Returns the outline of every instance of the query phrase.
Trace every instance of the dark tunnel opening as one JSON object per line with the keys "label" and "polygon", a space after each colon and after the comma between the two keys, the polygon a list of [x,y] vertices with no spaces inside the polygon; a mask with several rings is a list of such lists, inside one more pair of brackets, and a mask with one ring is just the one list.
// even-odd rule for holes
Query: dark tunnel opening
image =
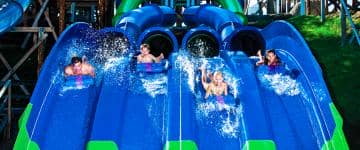
{"label": "dark tunnel opening", "polygon": [[241,31],[237,33],[231,38],[230,45],[230,49],[234,51],[238,51],[240,50],[244,52],[247,56],[254,56],[258,53],[256,52],[261,49],[262,51],[265,47],[265,42],[261,35],[258,33],[254,31],[250,30],[244,30],[246,31]]}
{"label": "dark tunnel opening", "polygon": [[143,40],[144,41],[142,42],[150,45],[151,52],[150,53],[154,55],[156,57],[163,53],[164,57],[167,58],[168,58],[171,52],[173,51],[174,47],[173,42],[169,36],[161,33],[157,33],[149,36]]}
{"label": "dark tunnel opening", "polygon": [[200,34],[196,34],[189,38],[189,39],[187,42],[186,48],[190,53],[192,55],[196,57],[214,57],[219,55],[219,44],[215,37],[214,37],[211,35],[206,33],[202,33]]}

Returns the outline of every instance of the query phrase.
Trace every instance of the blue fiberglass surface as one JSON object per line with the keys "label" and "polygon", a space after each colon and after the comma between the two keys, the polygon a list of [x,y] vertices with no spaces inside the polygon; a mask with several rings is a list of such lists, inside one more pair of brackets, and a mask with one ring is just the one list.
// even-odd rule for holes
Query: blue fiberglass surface
{"label": "blue fiberglass surface", "polygon": [[255,75],[250,72],[254,72],[254,68],[252,63],[245,54],[241,52],[227,51],[221,51],[221,57],[225,60],[229,67],[241,80],[239,96],[240,98],[240,104],[242,104],[243,110],[243,118],[245,124],[246,130],[244,130],[247,140],[271,140],[270,128],[267,124],[266,116],[266,112],[264,110],[262,97],[260,95],[258,83]]}
{"label": "blue fiberglass surface", "polygon": [[318,124],[312,115],[314,113],[307,104],[311,98],[306,87],[306,83],[301,80],[302,76],[300,74],[296,79],[292,79],[289,75],[286,75],[284,69],[277,69],[276,73],[270,72],[267,66],[259,66],[257,74],[260,85],[261,96],[265,98],[263,102],[266,111],[268,115],[268,123],[271,128],[274,139],[278,149],[318,149],[316,141],[321,141],[322,139],[316,134],[319,129],[317,125]]}
{"label": "blue fiberglass surface", "polygon": [[271,48],[280,49],[279,53],[283,54],[284,60],[290,60],[286,63],[293,66],[300,71],[300,77],[298,82],[303,86],[308,96],[303,103],[306,107],[306,111],[311,114],[308,118],[309,118],[310,122],[316,122],[310,125],[313,129],[315,134],[318,141],[317,147],[321,147],[325,141],[329,141],[333,134],[335,126],[334,120],[333,120],[329,106],[331,102],[331,98],[328,91],[325,83],[322,76],[321,69],[319,65],[316,61],[305,41],[297,30],[293,26],[288,23],[284,21],[278,21],[271,24],[265,28],[261,31],[263,35],[267,42],[266,48]]}
{"label": "blue fiberglass surface", "polygon": [[94,102],[96,99],[96,92],[93,84],[92,77],[78,77],[74,82],[74,79],[68,79],[66,84],[59,92],[54,95],[60,95],[52,98],[53,103],[52,107],[48,108],[51,112],[48,117],[47,124],[42,131],[43,135],[41,135],[43,140],[39,143],[42,149],[82,149],[85,145],[87,140],[87,136],[91,121],[90,119],[93,112]]}
{"label": "blue fiberglass surface", "polygon": [[[42,68],[38,81],[30,101],[33,105],[27,125],[26,124],[30,139],[38,144],[41,149],[58,149],[62,148],[71,149],[78,149],[85,146],[93,112],[93,108],[96,103],[97,97],[97,89],[100,78],[96,78],[97,80],[93,81],[92,77],[86,76],[71,77],[65,78],[63,75],[63,68],[69,63],[72,56],[91,56],[87,53],[95,53],[91,50],[96,50],[96,44],[94,38],[98,37],[97,33],[85,23],[78,23],[72,25],[64,31],[51,51],[46,60]],[[88,57],[89,62],[98,70],[98,67],[92,57]]]}
{"label": "blue fiberglass surface", "polygon": [[[171,72],[172,80],[169,80],[169,133],[169,140],[193,140],[197,145],[199,149],[241,149],[241,147],[245,142],[245,135],[242,117],[242,108],[241,104],[237,105],[238,101],[238,89],[239,79],[235,76],[233,74],[221,58],[194,58],[181,52],[174,60]],[[219,97],[210,96],[207,100],[204,99],[205,95],[205,91],[202,86],[200,79],[201,76],[198,68],[203,65],[211,72],[220,71],[223,73],[224,79],[228,84],[229,95],[221,97],[223,98],[225,104],[221,104]],[[181,129],[177,133],[176,129]]]}
{"label": "blue fiberglass surface", "polygon": [[166,120],[167,104],[166,100],[167,92],[167,77],[166,72],[162,73],[152,72],[153,73],[137,72],[135,67],[136,63],[132,66],[130,62],[135,63],[127,59],[122,62],[113,69],[108,70],[104,75],[103,85],[100,95],[90,140],[95,140],[114,141],[120,149],[161,149],[165,143],[166,127]]}
{"label": "blue fiberglass surface", "polygon": [[[89,139],[102,140],[115,140],[119,147],[139,149],[151,148],[152,149],[161,149],[164,144],[166,109],[166,104],[167,80],[166,71],[162,68],[164,73],[157,74],[157,72],[150,74],[137,72],[134,63],[130,63],[131,52],[134,48],[134,43],[132,38],[124,39],[124,36],[130,36],[126,33],[117,28],[111,28],[97,31],[89,27],[89,25],[84,23],[76,23],[67,28],[59,38],[47,58],[41,71],[38,81],[31,99],[33,106],[30,114],[28,123],[26,124],[30,139],[38,144],[41,149],[55,149],[59,148],[74,149],[80,149],[84,148]],[[72,56],[86,56],[89,63],[95,67],[96,78],[91,86],[82,87],[81,85],[92,83],[84,78],[70,77],[65,79],[63,75],[64,68],[70,61]],[[158,10],[160,15],[173,15],[169,8],[158,8],[154,6],[150,8]],[[172,19],[161,17],[165,25]],[[155,16],[150,16],[153,21],[160,18]],[[103,130],[115,131],[117,132],[102,132]],[[123,44],[124,40],[132,43]],[[124,81],[116,80],[123,77]],[[145,143],[138,146],[139,142]],[[71,118],[71,114],[76,116]],[[107,123],[104,127],[102,123]],[[144,122],[139,124],[138,121]],[[147,136],[143,136],[145,132]],[[135,110],[134,113],[130,110]]]}
{"label": "blue fiberglass surface", "polygon": [[18,0],[14,1],[8,0],[0,0],[0,34],[6,31],[17,24],[21,19],[24,11],[25,11],[30,3],[30,0]]}
{"label": "blue fiberglass surface", "polygon": [[[196,110],[193,115],[195,115],[195,120],[194,120],[197,124],[196,128],[197,136],[196,141],[199,149],[240,149],[245,142],[245,131],[244,127],[242,123],[243,121],[242,115],[243,107],[241,103],[235,107],[236,100],[239,104],[238,98],[240,78],[239,80],[236,76],[233,76],[233,72],[231,72],[224,62],[224,61],[219,58],[213,59],[207,59],[206,62],[210,68],[215,69],[211,71],[214,72],[214,70],[220,71],[224,73],[224,80],[228,83],[229,87],[229,95],[223,98],[213,97],[215,96],[210,97],[206,100],[204,100],[204,90],[199,79],[195,84],[195,92],[199,94],[196,99],[196,104],[194,110]],[[222,99],[224,99],[225,106],[222,106]],[[197,77],[201,78],[199,73]]]}
{"label": "blue fiberglass surface", "polygon": [[10,1],[5,1],[1,0],[0,3],[0,33],[7,31],[10,28],[15,25],[22,16],[22,12],[23,12],[21,5],[20,5],[17,3]]}
{"label": "blue fiberglass surface", "polygon": [[[255,61],[250,61],[246,55],[240,52],[226,52],[223,57],[235,69],[237,74],[245,81],[242,86],[246,87],[245,98],[239,100],[243,103],[244,118],[247,132],[246,136],[249,140],[260,139],[273,139],[278,149],[320,149],[323,143],[316,143],[324,140],[321,130],[321,120],[319,114],[314,107],[311,90],[308,86],[304,76],[301,73],[300,69],[295,60],[284,51],[277,51],[277,53],[286,65],[286,67],[279,67],[269,71],[268,66],[261,66],[254,69]],[[260,95],[261,99],[256,95]]]}

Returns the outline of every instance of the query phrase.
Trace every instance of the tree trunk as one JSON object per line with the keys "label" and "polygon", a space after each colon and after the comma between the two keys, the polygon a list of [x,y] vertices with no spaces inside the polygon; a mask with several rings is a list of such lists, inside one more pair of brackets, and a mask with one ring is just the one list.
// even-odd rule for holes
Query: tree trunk
{"label": "tree trunk", "polygon": [[306,0],[306,14],[309,15],[311,14],[311,5],[310,7],[311,3],[310,0]]}
{"label": "tree trunk", "polygon": [[274,1],[272,0],[268,0],[267,3],[267,13],[270,14],[274,14]]}
{"label": "tree trunk", "polygon": [[99,12],[98,17],[98,28],[100,28],[104,27],[104,23],[105,21],[104,17],[105,13],[105,0],[99,0],[98,3],[98,8]]}
{"label": "tree trunk", "polygon": [[59,0],[59,11],[60,9],[59,16],[59,34],[62,34],[60,33],[64,30],[65,24],[65,18],[66,4],[65,0]]}

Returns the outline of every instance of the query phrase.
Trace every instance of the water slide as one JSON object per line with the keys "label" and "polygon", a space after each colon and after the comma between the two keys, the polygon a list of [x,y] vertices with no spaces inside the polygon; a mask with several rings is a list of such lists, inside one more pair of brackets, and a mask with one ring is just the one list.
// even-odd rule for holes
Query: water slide
{"label": "water slide", "polygon": [[[138,7],[144,0],[116,0],[117,7],[116,9],[116,13],[112,20],[113,24],[114,25],[118,24],[117,22],[119,21],[123,14]],[[246,16],[245,16],[243,12],[243,8],[238,1],[239,0],[216,0],[222,7],[236,14],[243,24],[247,24],[248,21]]]}
{"label": "water slide", "polygon": [[[251,97],[249,94],[239,101],[243,108],[247,134],[246,141],[249,147],[264,146],[269,146],[266,148],[287,149],[348,149],[347,144],[342,131],[342,120],[333,104],[322,76],[321,69],[312,54],[309,48],[300,34],[293,26],[284,21],[277,21],[262,29],[246,26],[236,19],[234,19],[234,14],[213,6],[201,7],[196,6],[187,9],[184,13],[185,19],[185,23],[190,26],[208,26],[215,30],[220,35],[217,35],[211,31],[198,31],[197,36],[216,39],[217,36],[220,36],[221,43],[212,45],[220,45],[218,52],[221,58],[223,58],[230,68],[244,80],[244,86],[247,84],[253,85],[247,88],[243,88],[245,93],[249,92],[257,96]],[[255,56],[258,49],[269,49],[274,48],[284,64],[284,68],[275,73],[270,73],[267,67],[254,68],[254,60],[250,59],[249,56]],[[255,117],[262,122],[260,124],[251,124]],[[224,19],[214,21],[213,17]],[[252,99],[252,105],[246,102]],[[218,40],[209,40],[215,42]]]}
{"label": "water slide", "polygon": [[[347,145],[342,130],[342,120],[331,101],[328,91],[322,77],[321,70],[300,34],[287,22],[276,22],[263,29],[244,26],[240,19],[232,16],[230,11],[211,6],[189,8],[185,13],[186,25],[195,27],[185,35],[181,46],[189,51],[179,52],[176,39],[167,27],[175,22],[175,14],[169,7],[146,6],[124,14],[114,27],[96,31],[84,23],[76,23],[66,29],[56,43],[48,56],[29,104],[19,122],[20,129],[14,149],[81,149],[85,147],[89,149],[232,149],[346,149]],[[289,68],[298,70],[299,74],[294,80],[302,87],[299,95],[292,96],[279,94],[265,87],[258,70],[248,56],[253,54],[258,48],[275,48],[282,60]],[[232,79],[229,98],[224,101],[231,106],[217,112],[217,107],[203,100],[204,94],[199,82],[197,68],[202,64],[206,64],[212,68],[223,68],[225,79]],[[151,73],[151,66],[145,65],[145,72],[137,69],[134,57],[140,44],[145,42],[150,44],[153,49],[152,53],[157,56],[160,52],[164,53],[169,65],[160,73]],[[98,69],[96,81],[89,77],[78,77],[64,78],[61,71],[74,55],[87,55],[90,63]],[[199,58],[192,56],[198,53],[191,50],[191,44],[198,39],[206,39],[206,42],[215,45],[214,53],[204,54],[218,57]],[[117,37],[128,40],[129,52],[119,51],[123,55],[113,58],[107,51],[117,50],[109,48],[109,37]],[[200,14],[212,14],[224,19],[217,22]],[[216,108],[214,111],[207,112],[209,108]]]}
{"label": "water slide", "polygon": [[[167,106],[168,78],[169,76],[166,69],[159,73],[151,72],[160,66],[151,66],[148,64],[142,64],[144,67],[137,68],[135,57],[130,57],[120,61],[126,62],[121,64],[105,73],[97,107],[91,134],[88,145],[88,149],[100,149],[104,147],[111,149],[162,149],[166,141],[167,123]],[[158,26],[149,27],[152,24],[167,26],[171,25],[175,23],[175,13],[171,8],[163,6],[158,7],[153,5],[149,5],[125,14],[116,26],[116,33],[120,26],[126,26],[126,31],[133,31],[139,29],[138,27],[145,29],[140,32],[132,32],[137,33],[137,48],[144,42],[149,44],[151,48],[151,53],[157,56],[162,52],[166,58],[170,58],[170,53],[178,51],[176,38],[169,29]],[[107,31],[113,29],[103,29]]]}
{"label": "water slide", "polygon": [[[14,149],[81,149],[85,147],[89,149],[100,149],[104,148],[104,140],[114,141],[115,146],[133,149],[145,148],[160,149],[164,144],[165,116],[167,84],[167,74],[165,69],[161,74],[148,75],[146,79],[143,74],[137,71],[135,66],[136,60],[132,56],[136,54],[135,48],[145,41],[155,49],[152,53],[157,56],[160,49],[167,59],[170,53],[178,49],[176,39],[172,32],[163,26],[172,25],[175,21],[175,13],[170,7],[156,6],[152,5],[143,7],[126,14],[115,27],[107,28],[97,31],[91,28],[85,23],[77,23],[70,26],[64,31],[47,58],[39,77],[40,79],[37,84],[29,104],[19,121],[20,129]],[[87,76],[63,77],[63,68],[69,63],[72,56],[87,56],[88,63],[96,67],[97,80]],[[152,82],[158,83],[158,88],[153,89]],[[109,59],[114,56],[118,59]],[[106,141],[105,148],[109,145]],[[149,88],[143,85],[150,85]],[[162,92],[156,93],[159,89]],[[156,41],[161,40],[161,44]]]}
{"label": "water slide", "polygon": [[[94,29],[91,29],[88,24],[82,23],[76,23],[66,29],[56,43],[47,58],[41,71],[40,76],[29,103],[19,121],[19,133],[13,149],[60,149],[64,148],[69,149],[78,149],[84,146],[89,129],[90,119],[94,111],[92,108],[96,104],[98,87],[100,86],[90,77],[84,76],[64,78],[63,73],[63,69],[70,61],[71,57],[75,54],[85,54],[83,49],[77,49],[93,47],[93,43],[86,43],[83,39],[90,41],[98,35],[92,35],[90,39],[89,34],[94,32]],[[82,41],[84,43],[77,43]]]}
{"label": "water slide", "polygon": [[0,24],[0,34],[7,31],[8,30],[12,27],[14,26],[21,21],[23,13],[27,8],[30,4],[30,0],[1,0],[0,3],[0,19],[1,17]]}

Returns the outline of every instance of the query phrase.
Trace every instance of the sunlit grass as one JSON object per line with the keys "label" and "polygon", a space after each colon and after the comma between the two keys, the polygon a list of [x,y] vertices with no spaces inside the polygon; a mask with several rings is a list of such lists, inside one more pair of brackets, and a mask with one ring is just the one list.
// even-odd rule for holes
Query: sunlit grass
{"label": "sunlit grass", "polygon": [[321,66],[334,102],[337,104],[343,115],[344,119],[352,124],[359,124],[360,122],[360,102],[358,99],[360,96],[360,70],[354,68],[360,67],[360,47],[356,45],[356,43],[344,45],[342,48],[341,43],[341,38],[340,34],[341,30],[339,17],[328,17],[326,23],[321,23],[319,17],[311,16],[306,16],[304,17],[295,17],[288,20],[290,22],[300,31],[308,43]]}

